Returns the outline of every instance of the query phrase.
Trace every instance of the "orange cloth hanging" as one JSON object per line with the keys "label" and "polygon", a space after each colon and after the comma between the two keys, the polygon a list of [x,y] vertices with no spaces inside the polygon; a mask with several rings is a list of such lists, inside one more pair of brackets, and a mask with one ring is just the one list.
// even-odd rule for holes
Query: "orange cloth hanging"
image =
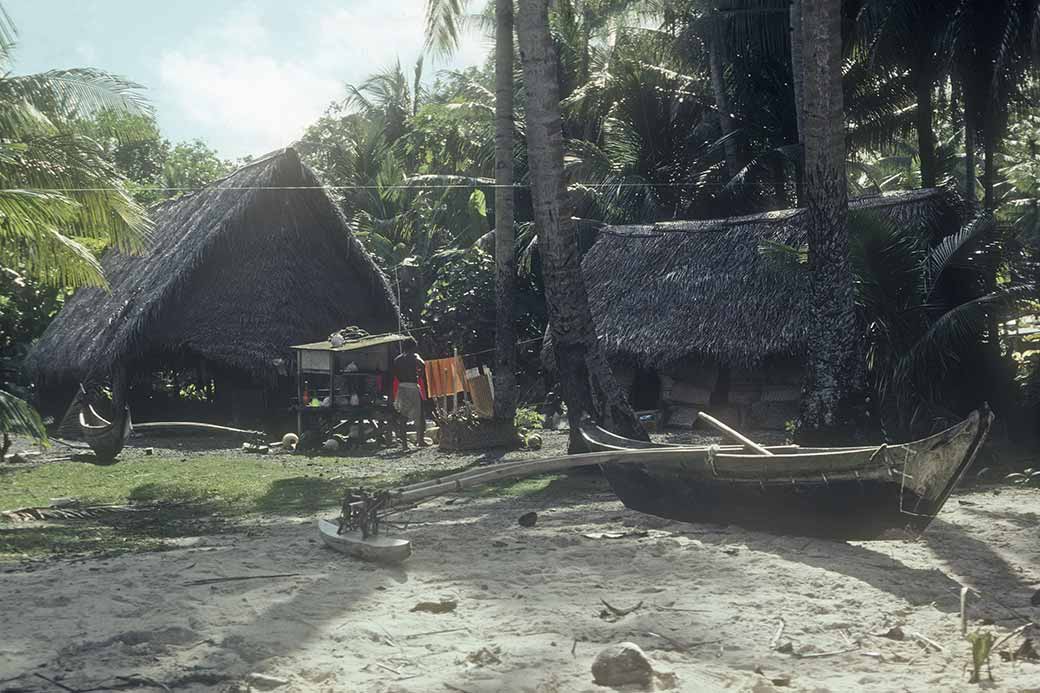
{"label": "orange cloth hanging", "polygon": [[459,392],[464,391],[463,374],[458,372],[456,359],[452,357],[426,361],[427,398],[453,396]]}

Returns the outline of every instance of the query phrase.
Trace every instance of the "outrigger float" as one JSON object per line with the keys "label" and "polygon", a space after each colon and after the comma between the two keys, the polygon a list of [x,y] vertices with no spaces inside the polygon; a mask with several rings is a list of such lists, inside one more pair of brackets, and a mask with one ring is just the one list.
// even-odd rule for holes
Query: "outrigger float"
{"label": "outrigger float", "polygon": [[993,416],[985,407],[949,429],[920,440],[904,444],[830,448],[810,448],[791,445],[762,447],[703,413],[701,418],[742,443],[738,445],[682,446],[631,441],[594,426],[583,427],[583,435],[594,452],[480,467],[398,488],[372,492],[361,489],[347,493],[339,522],[319,520],[320,537],[331,548],[363,559],[399,563],[412,553],[409,540],[385,537],[381,531],[382,518],[424,499],[493,482],[598,464],[621,501],[631,509],[675,520],[737,525],[777,533],[847,540],[908,538],[921,534],[938,514],[986,438]]}

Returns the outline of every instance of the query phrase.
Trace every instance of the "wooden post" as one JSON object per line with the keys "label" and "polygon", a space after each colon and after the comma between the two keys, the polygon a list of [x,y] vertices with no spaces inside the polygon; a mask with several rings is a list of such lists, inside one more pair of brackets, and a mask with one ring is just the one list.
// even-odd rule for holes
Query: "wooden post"
{"label": "wooden post", "polygon": [[[452,381],[454,384],[455,377],[458,377],[462,386],[464,392],[465,386],[465,375],[464,370],[460,372],[459,368],[461,363],[457,347],[453,347],[452,376]],[[459,393],[455,386],[453,383],[453,389],[457,390],[454,395],[455,407],[456,412],[460,408],[459,397]]]}
{"label": "wooden post", "polygon": [[697,417],[704,421],[717,430],[737,440],[750,449],[761,455],[772,456],[773,453],[748,438],[742,434],[703,412],[699,411]]}
{"label": "wooden post", "polygon": [[330,410],[334,409],[335,405],[334,394],[336,362],[336,352],[330,349],[329,356],[329,376],[330,378],[329,382],[330,388]]}
{"label": "wooden post", "polygon": [[298,403],[297,408],[297,435],[302,436],[302,411],[300,407],[302,406],[303,381],[302,364],[302,355],[300,351],[296,349],[295,354],[297,362],[297,399]]}

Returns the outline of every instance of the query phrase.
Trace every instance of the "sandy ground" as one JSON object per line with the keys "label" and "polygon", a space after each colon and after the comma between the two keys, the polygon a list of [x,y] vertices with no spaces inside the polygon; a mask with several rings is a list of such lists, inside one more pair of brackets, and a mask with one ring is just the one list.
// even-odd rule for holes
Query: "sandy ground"
{"label": "sandy ground", "polygon": [[[970,645],[960,636],[959,593],[962,584],[972,587],[969,630],[990,629],[1001,635],[1040,615],[1029,599],[1040,581],[1039,491],[1002,487],[958,493],[921,541],[844,543],[772,536],[729,527],[673,523],[626,510],[598,477],[582,475],[556,480],[543,492],[523,497],[437,498],[409,513],[413,524],[397,533],[412,540],[416,554],[401,568],[370,565],[329,551],[318,541],[312,517],[273,521],[236,534],[186,539],[169,551],[8,567],[0,577],[0,690],[80,690],[138,682],[140,689],[245,690],[248,675],[260,673],[285,681],[278,691],[540,691],[604,691],[591,680],[590,667],[597,652],[613,642],[632,641],[644,648],[659,673],[656,688],[686,691],[966,691]],[[993,690],[1040,691],[1040,662],[1003,662],[992,656]],[[415,610],[416,604],[446,600],[456,605],[444,614]],[[297,575],[200,584],[191,581],[281,573]],[[520,528],[515,518],[531,510],[539,512],[536,527]],[[641,605],[625,616],[611,615],[603,602],[622,610]],[[898,625],[904,639],[880,636]],[[1014,636],[1001,649],[1016,649],[1023,641]]]}

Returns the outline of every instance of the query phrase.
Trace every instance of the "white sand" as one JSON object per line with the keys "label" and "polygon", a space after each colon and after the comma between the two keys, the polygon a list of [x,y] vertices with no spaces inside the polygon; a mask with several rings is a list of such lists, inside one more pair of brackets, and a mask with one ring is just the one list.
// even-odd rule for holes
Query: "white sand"
{"label": "white sand", "polygon": [[[1040,581],[1039,491],[1007,488],[958,494],[921,541],[845,543],[771,536],[733,528],[673,523],[625,510],[600,481],[586,479],[584,496],[549,493],[526,498],[434,499],[411,514],[421,524],[399,533],[413,540],[416,554],[400,569],[365,564],[331,552],[318,542],[312,517],[260,526],[238,534],[206,537],[165,552],[100,559],[53,561],[0,574],[0,687],[57,692],[34,671],[76,690],[114,682],[112,676],[146,676],[180,690],[222,691],[255,671],[288,680],[278,691],[606,691],[592,682],[589,665],[602,646],[625,640],[640,644],[661,672],[674,673],[680,691],[966,691],[969,645],[959,634],[959,590],[963,583],[981,592],[969,608],[970,630],[988,627],[1003,635],[1039,612],[1028,600]],[[992,656],[993,690],[1040,691],[1040,663],[1006,663]],[[301,576],[186,586],[190,579],[292,572]],[[409,611],[420,601],[456,600],[454,612],[439,614]],[[795,655],[769,650],[781,618]],[[644,606],[617,620],[604,619],[602,599],[619,608]],[[515,518],[530,509],[540,512],[535,528],[520,528]],[[873,636],[895,625],[908,636],[902,641]],[[597,531],[631,533],[623,538],[586,538]],[[944,648],[937,652],[909,634],[918,633]],[[797,654],[856,650],[815,659]]]}

